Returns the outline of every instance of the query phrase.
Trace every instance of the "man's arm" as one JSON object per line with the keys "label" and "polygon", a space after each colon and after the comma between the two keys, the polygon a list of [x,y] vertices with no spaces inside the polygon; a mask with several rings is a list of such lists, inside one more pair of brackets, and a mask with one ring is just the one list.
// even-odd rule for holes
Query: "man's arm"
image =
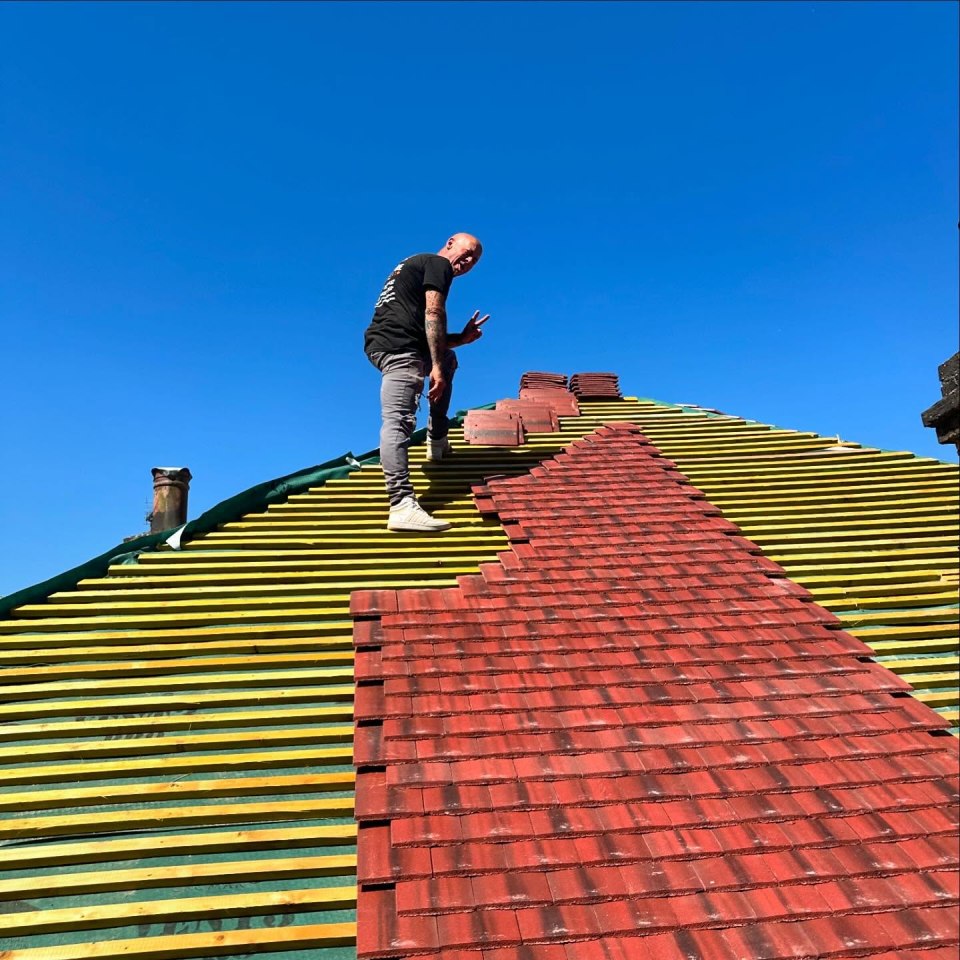
{"label": "man's arm", "polygon": [[425,290],[425,332],[431,359],[430,386],[428,396],[431,401],[438,400],[446,387],[441,366],[447,347],[445,296],[438,290]]}

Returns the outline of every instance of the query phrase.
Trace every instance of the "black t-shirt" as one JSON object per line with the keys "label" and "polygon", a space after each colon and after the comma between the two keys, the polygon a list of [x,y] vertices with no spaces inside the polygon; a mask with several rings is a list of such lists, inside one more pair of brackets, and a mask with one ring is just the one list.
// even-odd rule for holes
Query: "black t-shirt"
{"label": "black t-shirt", "polygon": [[435,254],[424,253],[411,256],[400,263],[388,277],[375,305],[373,318],[365,333],[365,353],[370,354],[379,352],[392,353],[417,353],[427,357],[429,353],[425,330],[425,290],[437,290],[446,297],[453,279],[453,268],[447,259]]}

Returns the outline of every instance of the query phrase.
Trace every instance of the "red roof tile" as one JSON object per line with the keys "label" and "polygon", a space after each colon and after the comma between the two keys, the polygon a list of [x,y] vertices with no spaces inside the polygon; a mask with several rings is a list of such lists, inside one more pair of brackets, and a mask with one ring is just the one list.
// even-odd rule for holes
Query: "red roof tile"
{"label": "red roof tile", "polygon": [[505,399],[497,402],[496,411],[505,411],[516,414],[520,419],[525,431],[541,433],[556,432],[560,431],[560,424],[557,415],[549,404],[540,402],[524,400]]}
{"label": "red roof tile", "polygon": [[530,958],[750,957],[934,956],[958,943],[956,867],[957,742],[929,735],[946,726],[941,717],[905,693],[907,684],[870,660],[870,651],[742,537],[630,424],[605,427],[525,477],[490,481],[476,492],[513,534],[530,538],[454,589],[354,594],[358,673],[357,725],[360,957]]}
{"label": "red roof tile", "polygon": [[464,438],[468,443],[498,446],[518,446],[524,442],[524,429],[520,417],[514,412],[503,410],[470,410],[464,422]]}

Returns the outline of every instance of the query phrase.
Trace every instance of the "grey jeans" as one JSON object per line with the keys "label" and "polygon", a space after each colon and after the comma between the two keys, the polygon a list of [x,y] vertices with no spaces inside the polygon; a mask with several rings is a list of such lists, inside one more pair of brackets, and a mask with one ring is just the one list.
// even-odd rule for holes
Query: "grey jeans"
{"label": "grey jeans", "polygon": [[[397,505],[406,497],[415,495],[409,473],[408,450],[416,424],[416,418],[425,378],[431,366],[429,359],[415,353],[394,354],[384,353],[373,353],[367,356],[382,374],[381,401],[382,425],[380,435],[380,454],[390,505]],[[449,424],[448,415],[454,377],[458,362],[453,350],[448,349],[443,359],[442,369],[446,383],[444,392],[438,401],[429,405],[428,434],[433,441],[447,437]]]}

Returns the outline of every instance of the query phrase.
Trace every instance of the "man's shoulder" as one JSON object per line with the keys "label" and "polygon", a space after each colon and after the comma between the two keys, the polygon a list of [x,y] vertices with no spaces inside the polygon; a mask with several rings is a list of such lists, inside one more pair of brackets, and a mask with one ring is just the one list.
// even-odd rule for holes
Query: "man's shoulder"
{"label": "man's shoulder", "polygon": [[403,262],[404,265],[408,264],[419,267],[422,267],[428,264],[434,264],[438,262],[450,266],[449,262],[446,258],[434,253],[419,253],[406,258]]}

